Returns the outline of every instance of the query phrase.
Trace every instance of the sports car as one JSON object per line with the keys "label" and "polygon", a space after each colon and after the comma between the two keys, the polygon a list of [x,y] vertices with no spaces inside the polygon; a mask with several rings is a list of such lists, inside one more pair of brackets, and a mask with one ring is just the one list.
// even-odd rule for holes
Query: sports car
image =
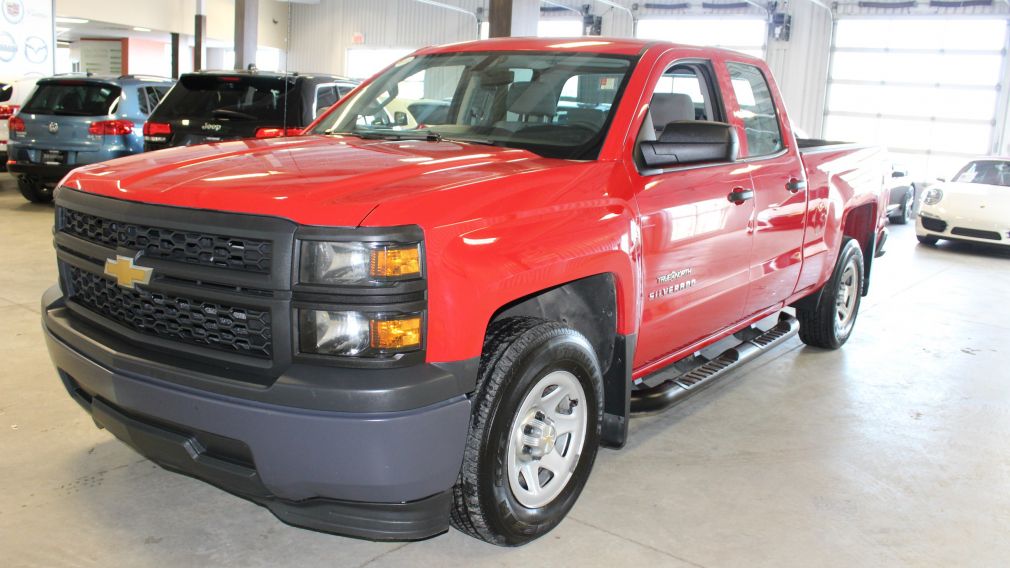
{"label": "sports car", "polygon": [[970,241],[1010,246],[1010,158],[992,158],[975,159],[966,165],[950,180],[931,187],[924,193],[916,223],[916,234],[920,243],[932,245],[941,239]]}

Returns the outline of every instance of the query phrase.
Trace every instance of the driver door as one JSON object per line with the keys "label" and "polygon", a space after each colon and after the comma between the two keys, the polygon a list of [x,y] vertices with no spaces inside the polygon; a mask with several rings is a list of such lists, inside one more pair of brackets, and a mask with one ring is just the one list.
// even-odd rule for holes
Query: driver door
{"label": "driver door", "polygon": [[[656,363],[742,320],[749,284],[749,270],[752,241],[751,224],[754,213],[754,201],[750,198],[731,201],[730,194],[741,196],[752,195],[749,169],[742,164],[724,162],[669,168],[659,171],[639,171],[633,175],[640,215],[643,248],[644,294],[642,321],[634,363],[635,369]],[[665,122],[677,120],[704,120],[725,122],[725,112],[721,105],[713,66],[710,61],[694,60],[671,65],[661,75],[654,78],[655,90],[650,108],[639,135],[639,140],[655,139]]]}

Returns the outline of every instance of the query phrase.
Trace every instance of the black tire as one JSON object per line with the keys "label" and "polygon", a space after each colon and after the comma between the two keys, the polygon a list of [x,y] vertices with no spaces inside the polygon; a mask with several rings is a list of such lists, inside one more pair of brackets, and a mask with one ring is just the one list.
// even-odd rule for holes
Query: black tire
{"label": "black tire", "polygon": [[891,218],[892,223],[900,225],[904,225],[910,223],[913,217],[914,203],[914,189],[909,189],[904,198],[898,214]]}
{"label": "black tire", "polygon": [[936,245],[939,239],[933,236],[923,236],[917,235],[917,239],[920,243],[925,245],[932,246]]}
{"label": "black tire", "polygon": [[[862,294],[864,271],[863,254],[857,241],[849,237],[845,237],[832,276],[820,292],[816,304],[811,308],[797,308],[797,318],[800,323],[799,337],[806,345],[829,349],[836,349],[842,346],[851,335],[858,313]],[[843,292],[843,287],[847,290],[845,306],[848,316],[843,323],[839,321],[840,308],[837,303]],[[852,272],[846,271],[851,266]]]}
{"label": "black tire", "polygon": [[19,190],[24,198],[33,203],[47,203],[53,200],[53,189],[46,187],[32,178],[27,176],[19,176],[17,181]]}
{"label": "black tire", "polygon": [[[601,371],[593,348],[581,334],[558,323],[528,317],[506,318],[491,325],[485,340],[476,391],[472,399],[473,410],[469,436],[458,481],[453,490],[452,526],[465,533],[490,543],[505,546],[519,546],[542,536],[558,525],[574,504],[587,481],[598,450],[603,411],[603,392]],[[586,430],[581,454],[577,456],[573,473],[559,494],[540,508],[526,508],[514,495],[507,478],[507,452],[514,418],[522,403],[541,379],[556,370],[568,371],[576,377],[586,397]]]}

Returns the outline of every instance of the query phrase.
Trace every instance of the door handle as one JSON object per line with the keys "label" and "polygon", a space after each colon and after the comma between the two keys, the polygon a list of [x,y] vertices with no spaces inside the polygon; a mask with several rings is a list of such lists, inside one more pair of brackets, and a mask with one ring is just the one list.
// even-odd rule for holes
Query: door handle
{"label": "door handle", "polygon": [[807,185],[806,181],[795,178],[791,178],[786,185],[786,189],[792,193],[796,193],[801,190],[806,189]]}
{"label": "door handle", "polygon": [[748,200],[753,199],[754,195],[754,190],[738,187],[733,189],[733,191],[728,194],[727,199],[737,205],[741,205]]}

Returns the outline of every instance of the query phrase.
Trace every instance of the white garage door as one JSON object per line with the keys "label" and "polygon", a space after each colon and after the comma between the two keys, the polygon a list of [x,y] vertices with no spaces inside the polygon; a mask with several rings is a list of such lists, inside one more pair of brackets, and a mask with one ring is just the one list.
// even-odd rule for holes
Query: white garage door
{"label": "white garage door", "polygon": [[833,44],[824,138],[881,144],[889,148],[896,162],[907,167],[912,175],[920,179],[952,175],[965,159],[989,153],[994,140],[997,103],[1007,29],[1007,20],[970,19],[842,19],[837,22]]}
{"label": "white garage door", "polygon": [[766,22],[761,18],[740,17],[706,18],[687,17],[676,19],[643,19],[638,22],[637,38],[660,40],[686,44],[726,48],[746,53],[755,57],[764,58],[767,32]]}

